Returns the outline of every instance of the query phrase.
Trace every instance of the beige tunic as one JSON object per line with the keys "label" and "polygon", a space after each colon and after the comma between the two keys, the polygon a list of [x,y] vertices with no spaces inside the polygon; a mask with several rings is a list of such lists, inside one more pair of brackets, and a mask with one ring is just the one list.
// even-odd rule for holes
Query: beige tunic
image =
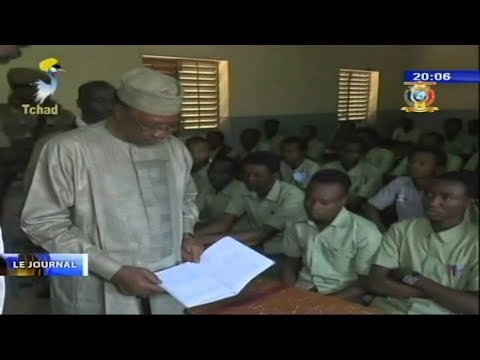
{"label": "beige tunic", "polygon": [[[195,204],[197,191],[190,174],[192,161],[187,149],[181,141],[173,137],[156,145],[139,147],[122,141],[111,135],[104,122],[72,131],[53,137],[42,150],[22,215],[22,228],[34,242],[52,253],[88,253],[90,277],[52,277],[52,302],[54,313],[136,314],[140,312],[139,300],[135,297],[121,295],[109,280],[124,265],[145,267],[154,272],[181,262],[181,234],[193,232],[194,225],[198,218],[198,210]],[[177,313],[183,310],[169,295],[159,295],[149,298],[153,313]]]}

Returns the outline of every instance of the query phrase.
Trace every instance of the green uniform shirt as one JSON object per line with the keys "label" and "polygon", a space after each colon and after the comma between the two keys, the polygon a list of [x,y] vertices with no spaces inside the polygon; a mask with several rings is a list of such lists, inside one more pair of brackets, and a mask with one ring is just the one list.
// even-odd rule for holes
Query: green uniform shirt
{"label": "green uniform shirt", "polygon": [[318,164],[313,161],[309,159],[305,159],[301,165],[297,168],[293,169],[284,161],[281,162],[281,169],[280,169],[282,180],[283,181],[301,188],[305,190],[311,178],[320,168]]}
{"label": "green uniform shirt", "polygon": [[478,171],[478,161],[479,153],[478,151],[472,155],[466,163],[464,167],[465,170],[474,171]]}
{"label": "green uniform shirt", "polygon": [[368,275],[372,261],[380,245],[382,237],[375,224],[343,208],[331,224],[320,231],[314,222],[305,217],[289,226],[284,233],[284,251],[287,256],[298,258],[302,257],[303,265],[296,286],[307,289],[315,287],[319,292],[327,294],[339,291],[349,286],[357,279],[358,275]]}
{"label": "green uniform shirt", "polygon": [[387,173],[391,170],[394,165],[395,161],[395,156],[393,152],[387,149],[375,147],[366,154],[365,159],[381,172],[382,176]]}
{"label": "green uniform shirt", "polygon": [[205,204],[206,198],[208,194],[214,191],[209,181],[207,173],[209,165],[207,164],[199,170],[193,173],[192,172],[192,177],[196,186],[198,193],[196,201],[197,206],[200,212],[205,208]]}
{"label": "green uniform shirt", "polygon": [[[446,140],[445,145],[445,151],[450,154],[458,155],[469,154],[473,152],[472,145],[472,140],[470,136],[464,133],[460,133],[452,140]],[[477,141],[479,139],[474,139]]]}
{"label": "green uniform shirt", "polygon": [[[200,212],[200,220],[206,222],[211,222],[219,218],[223,215],[228,204],[235,194],[245,194],[249,191],[242,182],[237,180],[232,180],[225,188],[219,192],[215,192],[213,189],[205,195],[203,206]],[[242,215],[235,225],[233,231],[243,231],[249,229],[247,219],[245,215]]]}
{"label": "green uniform shirt", "polygon": [[322,169],[334,169],[342,171],[348,174],[351,180],[352,184],[350,191],[351,194],[368,199],[379,191],[382,186],[382,175],[375,167],[365,160],[362,160],[353,168],[348,171],[345,170],[340,161],[331,162],[322,166]]}
{"label": "green uniform shirt", "polygon": [[[479,249],[478,222],[474,225],[467,218],[458,225],[448,230],[437,233],[432,229],[429,220],[425,218],[415,218],[393,224],[383,238],[381,246],[374,263],[390,269],[395,269],[400,267],[419,272],[424,276],[444,286],[462,291],[479,291],[478,253]],[[392,313],[407,314],[451,314],[452,312],[431,300],[419,298],[401,299],[386,297],[376,297],[372,303],[372,306],[384,309]]]}
{"label": "green uniform shirt", "polygon": [[264,252],[271,254],[278,254],[282,253],[282,234],[285,228],[286,224],[296,217],[303,211],[304,205],[304,195],[303,191],[292,185],[277,180],[270,191],[265,198],[260,199],[255,192],[248,191],[244,194],[235,194],[225,209],[225,213],[233,214],[239,217],[246,213],[250,228],[253,229],[260,229],[264,224],[279,230],[279,232],[273,238],[264,243]]}
{"label": "green uniform shirt", "polygon": [[282,153],[281,152],[281,144],[283,140],[284,139],[282,135],[278,134],[273,137],[269,139],[262,139],[257,146],[258,150],[263,151],[269,151],[278,154]]}
{"label": "green uniform shirt", "polygon": [[466,141],[465,150],[469,151],[467,153],[467,154],[471,153],[478,152],[479,149],[478,144],[479,135],[474,135],[468,134],[464,137],[465,143]]}
{"label": "green uniform shirt", "polygon": [[307,155],[310,159],[319,163],[323,163],[323,156],[325,149],[325,144],[321,141],[317,139],[313,139],[308,142],[308,146]]}

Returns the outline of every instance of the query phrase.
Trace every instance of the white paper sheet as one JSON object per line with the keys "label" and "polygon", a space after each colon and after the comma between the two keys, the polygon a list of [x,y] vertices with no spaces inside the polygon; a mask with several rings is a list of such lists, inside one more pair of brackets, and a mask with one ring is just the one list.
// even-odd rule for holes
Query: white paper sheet
{"label": "white paper sheet", "polygon": [[162,287],[186,307],[188,308],[202,305],[237,295],[251,280],[274,264],[274,262],[231,237],[225,237],[211,246],[202,254],[200,263],[184,263],[155,273],[162,281]]}

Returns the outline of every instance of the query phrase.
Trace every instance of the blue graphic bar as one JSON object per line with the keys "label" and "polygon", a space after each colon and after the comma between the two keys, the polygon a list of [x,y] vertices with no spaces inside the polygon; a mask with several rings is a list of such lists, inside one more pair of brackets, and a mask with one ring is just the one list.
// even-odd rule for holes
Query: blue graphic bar
{"label": "blue graphic bar", "polygon": [[458,84],[463,83],[480,83],[480,70],[409,70],[405,72],[405,82],[429,82]]}
{"label": "blue graphic bar", "polygon": [[40,253],[36,254],[0,254],[0,275],[11,276],[65,276],[69,277],[74,276],[88,276],[88,254],[53,254]]}

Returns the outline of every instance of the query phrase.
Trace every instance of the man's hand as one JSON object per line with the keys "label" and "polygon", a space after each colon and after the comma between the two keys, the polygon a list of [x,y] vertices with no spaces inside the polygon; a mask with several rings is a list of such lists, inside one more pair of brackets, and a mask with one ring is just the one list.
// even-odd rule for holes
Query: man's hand
{"label": "man's hand", "polygon": [[200,256],[204,250],[204,246],[201,242],[196,240],[192,235],[188,234],[184,234],[182,244],[182,257],[183,261],[188,262],[196,262],[196,263],[200,262]]}
{"label": "man's hand", "polygon": [[144,268],[129,266],[123,266],[112,278],[112,282],[123,295],[146,297],[155,294],[164,292],[164,289],[160,287],[161,281],[157,276],[150,271]]}

